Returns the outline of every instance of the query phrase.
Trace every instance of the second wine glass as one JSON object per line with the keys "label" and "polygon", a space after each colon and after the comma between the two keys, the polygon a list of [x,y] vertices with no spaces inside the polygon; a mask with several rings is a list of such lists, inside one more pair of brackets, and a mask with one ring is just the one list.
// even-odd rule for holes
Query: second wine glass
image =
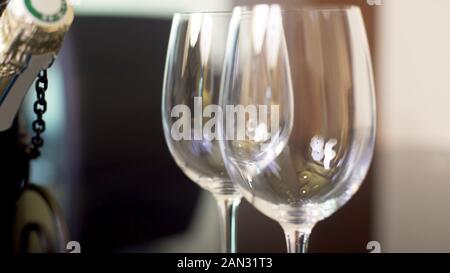
{"label": "second wine glass", "polygon": [[230,179],[225,168],[220,152],[216,135],[216,113],[219,95],[222,69],[226,40],[231,13],[196,13],[174,14],[167,55],[163,89],[162,114],[164,133],[169,149],[177,164],[190,179],[214,195],[219,207],[221,222],[221,245],[223,252],[236,252],[236,212],[242,196]]}
{"label": "second wine glass", "polygon": [[229,173],[247,200],[263,213],[280,223],[286,234],[288,252],[305,252],[311,230],[317,222],[329,216],[348,201],[361,185],[370,165],[375,141],[375,102],[371,63],[367,39],[361,13],[357,6],[311,7],[282,11],[278,5],[257,5],[250,9],[240,7],[234,8],[227,45],[220,102],[222,108],[233,109],[224,115],[224,119],[219,125],[220,147]]}

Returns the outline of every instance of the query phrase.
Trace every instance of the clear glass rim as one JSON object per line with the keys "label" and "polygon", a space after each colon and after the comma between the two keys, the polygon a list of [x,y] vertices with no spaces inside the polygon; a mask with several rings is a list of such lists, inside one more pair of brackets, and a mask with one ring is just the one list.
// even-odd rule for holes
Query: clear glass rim
{"label": "clear glass rim", "polygon": [[359,10],[361,8],[360,7],[356,5],[346,4],[316,4],[314,5],[305,5],[300,7],[294,8],[296,7],[290,8],[282,9],[282,12],[301,12],[305,11],[324,12],[340,12],[347,11],[355,9]]}
{"label": "clear glass rim", "polygon": [[189,16],[195,14],[211,15],[220,16],[220,15],[225,16],[231,16],[233,12],[231,11],[193,11],[191,12],[180,12],[174,13],[174,16]]}
{"label": "clear glass rim", "polygon": [[[273,5],[280,6],[282,13],[290,13],[313,12],[321,13],[324,12],[346,12],[352,10],[360,10],[360,7],[356,5],[346,4],[310,4],[298,6],[297,7],[293,6],[290,7],[277,4],[256,4],[254,5],[249,5],[237,6],[234,8],[241,8],[243,12],[250,12],[254,7],[258,6],[269,5]],[[193,14],[199,14],[219,16],[230,16],[234,13],[231,9],[230,11],[200,11],[184,12],[180,12],[174,13],[174,16],[189,16]]]}
{"label": "clear glass rim", "polygon": [[347,12],[354,10],[360,10],[360,7],[356,5],[346,4],[309,4],[294,6],[286,6],[278,4],[255,4],[257,5],[240,6],[240,7],[244,13],[251,12],[254,7],[259,6],[267,5],[271,6],[279,6],[282,14],[303,13],[330,13],[330,12],[334,13],[338,13]]}

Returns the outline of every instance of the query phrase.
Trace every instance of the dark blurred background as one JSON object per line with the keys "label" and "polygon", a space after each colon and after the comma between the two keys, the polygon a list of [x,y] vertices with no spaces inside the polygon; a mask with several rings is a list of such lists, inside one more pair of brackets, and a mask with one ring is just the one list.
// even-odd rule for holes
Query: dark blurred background
{"label": "dark blurred background", "polygon": [[[184,175],[174,162],[164,141],[160,112],[162,83],[167,44],[171,25],[171,18],[143,18],[139,16],[77,16],[67,38],[59,59],[58,67],[61,71],[64,103],[63,115],[59,134],[58,147],[66,147],[64,152],[55,147],[56,152],[50,151],[43,159],[49,165],[58,157],[60,168],[54,179],[62,179],[56,183],[65,210],[73,240],[79,240],[85,252],[140,251],[218,251],[218,229],[215,202]],[[371,182],[366,182],[363,187],[349,203],[329,219],[317,225],[311,239],[311,251],[334,252],[364,252],[366,244],[370,239],[371,200],[370,196]],[[262,215],[244,201],[239,213],[239,252],[285,252],[285,245],[282,231],[278,224]],[[39,181],[40,175],[45,177],[45,169],[34,167],[42,172],[35,175]],[[213,238],[194,239],[205,234],[203,230]],[[191,226],[196,226],[199,231],[192,231]],[[193,217],[200,212],[203,217]]]}
{"label": "dark blurred background", "polygon": [[[199,206],[212,207],[204,214],[211,215],[200,222],[210,221],[211,236],[217,237],[218,233],[215,216],[215,203],[208,197],[199,198],[202,193],[198,186],[187,179],[175,164],[164,142],[160,111],[162,82],[167,43],[170,32],[171,20],[167,19],[103,16],[78,16],[67,38],[59,59],[63,74],[66,110],[63,135],[67,150],[62,156],[66,172],[61,175],[62,183],[66,183],[71,202],[66,202],[67,215],[73,239],[79,240],[85,252],[128,251],[158,251],[158,244],[164,249],[164,238],[183,233],[188,229]],[[331,218],[317,226],[311,241],[311,251],[365,251],[365,243],[369,241],[370,209],[369,182],[348,205]],[[239,223],[239,252],[284,252],[285,247],[281,228],[275,222],[267,219],[245,202],[240,210]],[[213,251],[217,243],[215,238],[205,250]],[[192,251],[175,247],[174,251]]]}
{"label": "dark blurred background", "polygon": [[[50,72],[49,108],[47,140],[43,157],[33,165],[33,179],[50,188],[64,209],[71,233],[71,239],[81,242],[83,252],[205,252],[218,251],[219,235],[217,214],[214,200],[186,177],[175,164],[164,141],[160,112],[163,72],[167,46],[173,12],[191,10],[230,10],[233,4],[246,4],[260,2],[243,0],[232,1],[172,0],[159,3],[140,0],[108,2],[108,7],[100,0],[79,0],[77,15],[57,62]],[[398,61],[426,55],[414,46],[402,58],[401,44],[411,44],[415,35],[408,23],[415,21],[414,16],[402,16],[402,9],[409,9],[408,14],[425,10],[421,0],[408,1],[400,0],[403,4],[372,6],[365,0],[294,1],[279,1],[289,5],[320,3],[358,4],[362,9],[369,37],[376,72],[378,102],[385,114],[381,114],[381,130],[380,137],[374,163],[368,177],[359,191],[343,208],[316,226],[311,238],[310,252],[367,252],[366,245],[371,240],[381,241],[384,248],[393,251],[438,250],[449,249],[444,240],[436,240],[434,245],[420,244],[428,238],[421,232],[413,232],[423,221],[406,208],[418,203],[408,192],[400,189],[411,179],[397,179],[425,164],[432,164],[432,178],[423,172],[415,187],[418,198],[422,197],[420,183],[427,180],[440,181],[440,187],[430,184],[433,190],[440,193],[445,184],[447,168],[422,160],[436,154],[432,149],[420,149],[416,146],[396,146],[401,153],[389,146],[385,139],[397,139],[390,136],[404,129],[401,123],[389,124],[396,116],[396,109],[406,104],[389,96],[398,92],[398,83],[392,85],[380,84],[380,75],[386,75],[379,67],[382,60],[380,50],[386,47],[381,41],[390,41],[390,46],[398,51],[389,52],[393,63]],[[277,223],[267,218],[243,200],[239,214],[238,252],[285,252],[285,245],[282,231]],[[444,203],[434,203],[419,215],[433,215],[430,211],[445,207]],[[403,67],[388,73],[410,81]],[[415,244],[408,239],[395,240],[403,235],[422,234],[423,238],[415,237]],[[449,223],[436,222],[436,218],[428,217],[428,221],[444,229]],[[433,28],[413,28],[424,34]],[[404,210],[392,210],[397,201]],[[429,36],[430,41],[437,43],[439,36]],[[440,100],[447,97],[442,92],[435,94]],[[388,188],[394,181],[399,181],[396,187]],[[394,87],[395,92],[380,92]],[[437,159],[441,162],[449,157],[442,156]],[[391,19],[401,17],[404,23]],[[419,160],[413,166],[408,160]],[[442,25],[441,21],[429,25]],[[432,10],[442,10],[436,5]],[[425,120],[432,120],[438,113]],[[388,96],[390,103],[384,103]],[[385,25],[389,18],[389,28]],[[379,186],[380,179],[385,182]]]}

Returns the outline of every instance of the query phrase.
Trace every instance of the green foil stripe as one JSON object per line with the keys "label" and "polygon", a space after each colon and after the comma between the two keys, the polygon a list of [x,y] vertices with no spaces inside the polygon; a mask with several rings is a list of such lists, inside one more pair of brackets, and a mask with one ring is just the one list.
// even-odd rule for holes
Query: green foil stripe
{"label": "green foil stripe", "polygon": [[45,22],[52,23],[56,22],[63,18],[66,13],[68,8],[67,5],[66,1],[62,0],[61,8],[60,9],[56,14],[48,15],[42,13],[35,8],[32,3],[31,0],[25,0],[25,5],[29,12],[35,17],[40,20]]}

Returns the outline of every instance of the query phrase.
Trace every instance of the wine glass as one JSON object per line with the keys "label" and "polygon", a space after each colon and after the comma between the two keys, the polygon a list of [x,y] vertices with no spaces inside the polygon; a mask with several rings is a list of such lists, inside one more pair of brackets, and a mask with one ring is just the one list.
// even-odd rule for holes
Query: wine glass
{"label": "wine glass", "polygon": [[242,196],[231,181],[224,166],[217,140],[216,133],[214,110],[218,103],[225,47],[231,13],[212,12],[210,13],[182,13],[174,15],[168,48],[163,88],[162,111],[162,116],[165,138],[170,151],[177,164],[190,179],[214,195],[219,207],[221,222],[221,247],[223,252],[236,252],[236,212]]}
{"label": "wine glass", "polygon": [[306,252],[309,235],[317,222],[329,216],[342,206],[354,195],[367,173],[372,157],[375,139],[375,107],[374,88],[371,63],[367,39],[360,9],[355,6],[321,6],[284,10],[277,5],[257,5],[251,8],[235,7],[231,21],[224,64],[220,102],[221,107],[227,110],[219,123],[220,147],[229,175],[238,186],[244,197],[262,213],[279,222],[285,233],[288,252]]}

